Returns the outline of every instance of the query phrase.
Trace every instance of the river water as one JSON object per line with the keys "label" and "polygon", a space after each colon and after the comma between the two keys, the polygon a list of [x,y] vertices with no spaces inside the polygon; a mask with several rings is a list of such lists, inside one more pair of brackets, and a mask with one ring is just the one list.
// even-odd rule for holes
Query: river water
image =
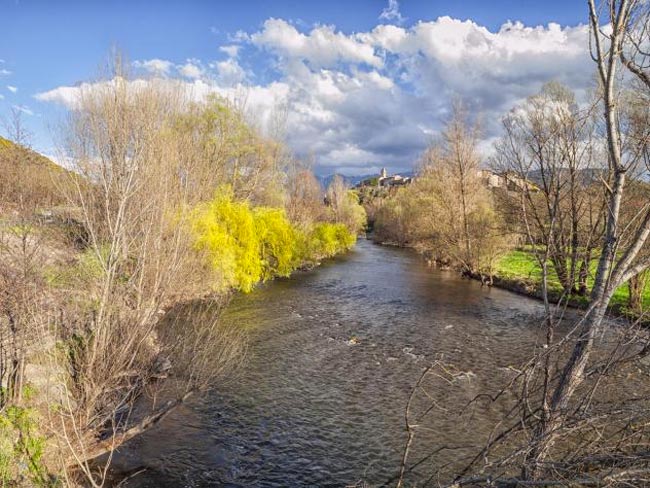
{"label": "river water", "polygon": [[[132,487],[233,486],[250,487],[347,486],[361,482],[379,486],[397,473],[405,440],[404,410],[410,391],[425,367],[441,357],[467,373],[466,394],[471,396],[531,353],[539,331],[541,305],[536,301],[459,277],[455,272],[428,269],[417,255],[407,250],[382,247],[361,239],[355,249],[345,256],[326,262],[319,268],[262,286],[250,294],[237,296],[225,312],[223,319],[250,330],[250,357],[239,378],[175,411],[156,428],[128,444],[117,456],[116,465],[124,469],[143,466],[148,469],[126,483]],[[454,441],[476,434],[451,418],[438,420],[436,427],[418,434],[419,443]],[[425,467],[413,479],[427,475]],[[455,409],[455,401],[450,399],[447,408]]]}

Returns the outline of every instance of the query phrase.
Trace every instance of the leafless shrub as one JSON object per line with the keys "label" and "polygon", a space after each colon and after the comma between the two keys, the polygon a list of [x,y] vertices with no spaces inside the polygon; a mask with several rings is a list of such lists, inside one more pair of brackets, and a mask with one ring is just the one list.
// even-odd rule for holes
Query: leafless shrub
{"label": "leafless shrub", "polygon": [[[86,276],[74,276],[74,283],[66,283],[67,300],[59,304],[62,313],[53,321],[59,346],[52,356],[54,370],[64,371],[58,409],[50,416],[54,438],[64,455],[61,464],[72,466],[93,486],[102,486],[115,447],[153,426],[193,394],[205,390],[240,362],[244,349],[244,336],[219,326],[217,309],[208,309],[202,314],[173,314],[174,320],[165,315],[172,305],[206,293],[205,270],[193,249],[186,219],[193,203],[214,190],[215,180],[207,177],[209,166],[218,171],[234,162],[232,158],[203,160],[187,136],[186,126],[195,109],[184,91],[166,80],[132,84],[118,62],[111,80],[83,89],[65,131],[67,156],[76,164],[67,195],[88,238],[84,255]],[[146,401],[164,396],[164,402]],[[104,463],[96,463],[100,454]]]}

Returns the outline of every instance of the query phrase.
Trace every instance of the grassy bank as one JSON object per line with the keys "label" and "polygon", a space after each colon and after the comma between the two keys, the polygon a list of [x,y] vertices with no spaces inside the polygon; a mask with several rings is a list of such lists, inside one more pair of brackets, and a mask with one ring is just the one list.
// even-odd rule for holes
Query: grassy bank
{"label": "grassy bank", "polygon": [[[542,270],[531,249],[519,248],[509,251],[496,261],[493,271],[493,286],[534,298],[542,299]],[[629,289],[626,285],[616,289],[611,302],[611,309],[615,314],[638,319],[638,312],[631,311],[628,306],[629,296]],[[548,271],[548,277],[549,299],[553,302],[557,302],[562,294],[562,288],[553,267],[549,264]],[[586,308],[588,304],[588,297],[574,295],[569,298],[569,305],[578,308]],[[390,246],[414,249],[421,254],[425,254],[415,246],[396,242],[373,239],[376,244]],[[650,286],[644,288],[642,296],[642,306],[644,311],[650,309]],[[591,264],[590,275],[587,280],[588,289],[591,288],[598,260],[594,259]],[[482,275],[469,275],[467,276],[480,281]],[[447,267],[449,263],[441,263]]]}
{"label": "grassy bank", "polygon": [[[509,252],[499,259],[495,266],[494,285],[505,288],[534,297],[541,297],[542,270],[532,251],[524,249],[517,249]],[[627,286],[622,286],[615,291],[611,303],[613,309],[623,313],[628,313],[629,290]],[[549,296],[555,300],[562,294],[562,288],[554,269],[549,265],[548,272]],[[571,302],[572,306],[583,307],[587,305],[587,297],[571,296]],[[650,306],[650,290],[647,286],[642,293],[642,302],[644,311]],[[592,260],[591,269],[587,282],[589,289],[593,284],[593,278],[597,264],[597,260]]]}

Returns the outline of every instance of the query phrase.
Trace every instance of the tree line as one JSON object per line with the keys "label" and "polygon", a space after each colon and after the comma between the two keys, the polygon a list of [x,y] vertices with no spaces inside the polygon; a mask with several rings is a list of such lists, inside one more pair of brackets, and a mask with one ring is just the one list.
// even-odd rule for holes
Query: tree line
{"label": "tree line", "polygon": [[[578,104],[574,93],[567,87],[553,81],[545,84],[539,92],[513,108],[502,119],[502,134],[487,157],[478,150],[480,139],[480,117],[472,118],[461,102],[457,101],[444,130],[423,154],[418,164],[418,174],[413,184],[367,202],[369,215],[373,216],[376,240],[414,247],[432,261],[460,269],[464,273],[490,282],[499,273],[498,260],[515,248],[523,249],[530,255],[544,279],[556,281],[559,289],[553,300],[587,297],[593,285],[608,214],[608,195],[615,176],[608,159],[604,121],[599,117],[600,95],[596,90],[584,104]],[[626,132],[628,149],[636,154],[628,169],[630,175],[620,209],[619,224],[628,240],[639,224],[639,210],[650,197],[644,154],[649,124],[645,95],[636,83],[625,87],[620,94],[622,105],[619,116]],[[628,280],[629,308],[638,314],[642,312],[642,296],[647,278],[645,269],[640,269]]]}

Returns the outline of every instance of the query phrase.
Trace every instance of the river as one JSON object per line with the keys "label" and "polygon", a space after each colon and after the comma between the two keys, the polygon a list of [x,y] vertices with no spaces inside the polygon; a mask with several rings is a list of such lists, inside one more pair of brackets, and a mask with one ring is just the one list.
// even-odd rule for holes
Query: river
{"label": "river", "polygon": [[[500,376],[500,372],[526,357],[535,345],[542,306],[536,301],[459,277],[455,272],[428,269],[416,254],[408,250],[378,246],[362,239],[352,252],[308,271],[260,287],[250,294],[237,296],[225,312],[224,319],[251,331],[250,357],[241,376],[176,411],[153,430],[129,443],[118,455],[115,464],[125,470],[142,465],[148,469],[128,482],[129,487],[180,487],[217,486],[250,487],[347,486],[361,481],[378,486],[396,474],[405,440],[404,407],[415,381],[426,366],[441,357],[467,372],[468,395]],[[473,436],[451,419],[439,422],[437,428],[418,435],[422,443]],[[475,372],[483,372],[483,380],[472,379]]]}

